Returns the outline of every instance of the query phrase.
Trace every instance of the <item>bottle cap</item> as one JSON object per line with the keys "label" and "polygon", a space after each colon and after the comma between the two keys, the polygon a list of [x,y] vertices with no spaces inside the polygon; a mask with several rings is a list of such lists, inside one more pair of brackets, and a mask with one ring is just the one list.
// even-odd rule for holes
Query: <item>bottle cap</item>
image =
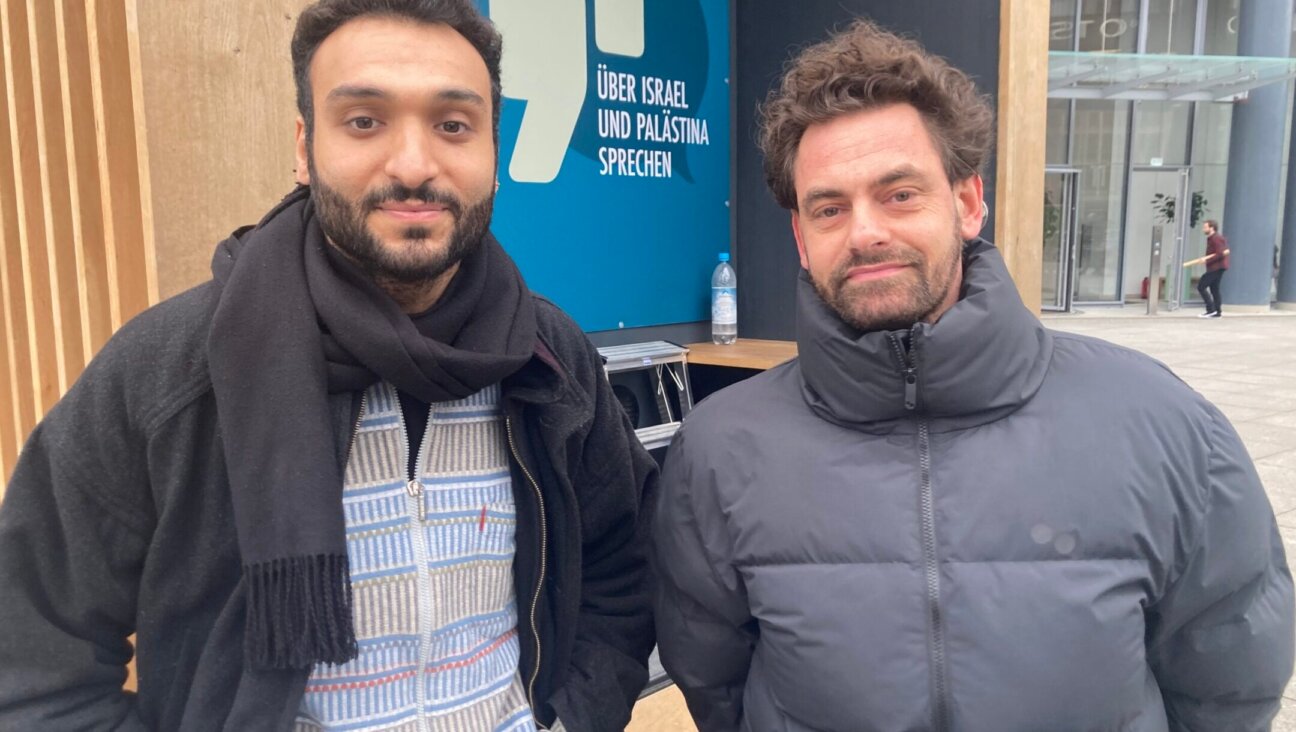
{"label": "bottle cap", "polygon": [[730,259],[730,254],[727,252],[720,252],[717,259],[721,262],[728,262]]}

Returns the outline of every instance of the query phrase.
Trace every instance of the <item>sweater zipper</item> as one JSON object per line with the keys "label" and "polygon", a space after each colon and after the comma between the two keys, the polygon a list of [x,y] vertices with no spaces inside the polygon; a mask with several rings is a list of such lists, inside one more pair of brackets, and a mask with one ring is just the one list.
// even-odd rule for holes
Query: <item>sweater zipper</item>
{"label": "sweater zipper", "polygon": [[[426,713],[426,671],[431,661],[432,645],[431,609],[433,605],[430,579],[427,575],[428,550],[422,524],[425,516],[423,500],[423,487],[419,477],[423,473],[425,453],[420,444],[416,457],[413,476],[407,473],[406,491],[411,503],[410,510],[415,522],[412,528],[412,545],[416,567],[416,585],[419,598],[417,620],[420,641],[419,664],[416,676],[416,695],[419,724],[422,729],[431,731]],[[398,404],[397,409],[405,450],[401,458],[402,471],[407,470],[411,446],[409,432],[403,409],[399,408],[399,398],[394,389],[390,389],[390,398]],[[424,434],[424,443],[428,442],[432,427],[432,411],[430,408]]]}
{"label": "sweater zipper", "polygon": [[350,433],[350,438],[343,466],[344,471],[348,465],[354,452],[355,445],[358,438],[358,432],[366,412],[368,404],[368,392],[367,390],[362,393],[359,409]]}
{"label": "sweater zipper", "polygon": [[[948,729],[948,690],[941,601],[940,569],[938,560],[934,513],[934,503],[931,474],[930,432],[928,419],[921,416],[918,420],[918,440],[920,475],[920,509],[925,583],[929,630],[929,655],[932,672],[933,716],[933,729],[939,732]],[[921,324],[916,324],[910,332],[911,348],[905,349],[899,336],[892,334],[890,340],[901,367],[901,375],[904,381],[905,407],[910,411],[917,410],[917,371],[915,354],[922,331]]]}
{"label": "sweater zipper", "polygon": [[536,658],[535,665],[528,682],[527,691],[528,701],[533,711],[537,709],[535,701],[535,686],[541,665],[542,653],[540,635],[538,631],[537,612],[538,603],[545,579],[547,564],[547,523],[544,499],[537,483],[521,457],[515,442],[511,418],[506,415],[505,420],[507,438],[511,453],[528,481],[538,501],[540,523],[540,568],[537,582],[530,606],[530,627],[534,638]]}

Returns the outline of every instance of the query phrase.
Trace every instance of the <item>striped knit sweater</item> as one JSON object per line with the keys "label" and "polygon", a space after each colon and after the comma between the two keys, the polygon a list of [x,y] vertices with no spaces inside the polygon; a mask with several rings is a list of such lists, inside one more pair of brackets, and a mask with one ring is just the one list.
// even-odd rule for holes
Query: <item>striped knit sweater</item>
{"label": "striped knit sweater", "polygon": [[418,481],[407,481],[407,434],[395,389],[385,382],[368,388],[346,470],[343,498],[359,657],[341,666],[317,665],[310,678],[294,730],[404,730],[424,732],[528,731],[537,729],[520,676],[517,607],[512,578],[516,521],[498,384],[461,400],[432,404],[424,437],[416,459]]}

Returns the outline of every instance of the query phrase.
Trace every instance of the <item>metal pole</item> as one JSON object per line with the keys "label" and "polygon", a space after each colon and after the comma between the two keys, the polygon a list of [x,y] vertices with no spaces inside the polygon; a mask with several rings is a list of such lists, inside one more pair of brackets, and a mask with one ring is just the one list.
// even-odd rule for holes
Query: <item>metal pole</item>
{"label": "metal pole", "polygon": [[1162,226],[1152,226],[1152,241],[1149,270],[1149,282],[1148,286],[1147,315],[1156,315],[1158,311],[1160,282],[1160,270],[1162,246]]}

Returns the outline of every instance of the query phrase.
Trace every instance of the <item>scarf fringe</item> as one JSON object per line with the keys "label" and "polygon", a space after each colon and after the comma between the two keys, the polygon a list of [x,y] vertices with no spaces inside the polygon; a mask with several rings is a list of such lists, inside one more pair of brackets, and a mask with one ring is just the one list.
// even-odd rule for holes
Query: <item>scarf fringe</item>
{"label": "scarf fringe", "polygon": [[358,651],[354,630],[349,565],[346,555],[327,554],[284,558],[244,566],[244,573],[249,589],[245,652],[253,667],[267,669],[308,669],[318,663],[340,664],[357,657]]}

